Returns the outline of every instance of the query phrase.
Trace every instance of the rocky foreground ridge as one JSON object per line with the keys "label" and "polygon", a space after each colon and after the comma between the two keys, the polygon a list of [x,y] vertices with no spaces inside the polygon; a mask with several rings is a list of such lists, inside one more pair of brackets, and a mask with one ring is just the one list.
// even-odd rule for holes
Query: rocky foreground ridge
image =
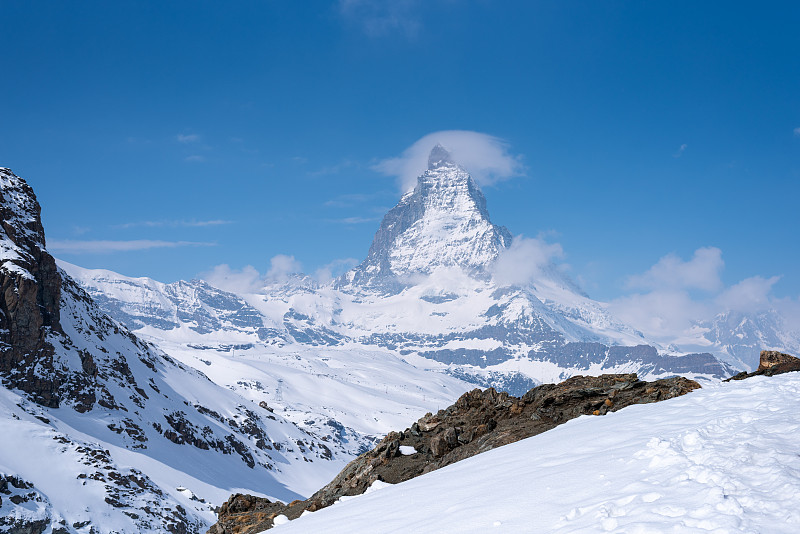
{"label": "rocky foreground ridge", "polygon": [[519,398],[491,389],[482,390],[476,389],[463,395],[451,406],[434,414],[428,414],[403,431],[390,433],[373,449],[354,460],[332,481],[309,498],[286,504],[244,494],[233,495],[220,509],[218,522],[209,530],[208,534],[251,534],[271,528],[275,517],[284,515],[291,519],[297,518],[305,511],[315,511],[335,503],[340,497],[363,494],[375,480],[396,484],[494,448],[542,433],[581,415],[601,415],[635,404],[656,402],[683,395],[701,386],[697,382],[681,377],[676,377],[649,382],[639,380],[636,374],[608,374],[597,377],[576,376],[558,384],[545,384],[532,389]]}
{"label": "rocky foreground ridge", "polygon": [[[609,374],[596,377],[576,376],[557,384],[545,384],[532,389],[519,398],[492,389],[474,390],[463,395],[451,406],[434,414],[427,414],[402,432],[390,432],[374,449],[355,459],[332,481],[306,500],[285,504],[249,495],[235,494],[220,508],[218,521],[207,534],[253,534],[271,528],[276,517],[282,515],[293,520],[306,511],[312,512],[333,504],[341,497],[363,494],[376,480],[396,484],[497,447],[542,433],[581,415],[602,415],[631,405],[656,402],[680,396],[700,387],[697,382],[681,377],[676,377],[649,382],[639,380],[635,374]],[[800,359],[777,351],[761,351],[759,368],[754,373],[741,373],[728,380],[739,380],[760,375],[771,376],[800,370]]]}

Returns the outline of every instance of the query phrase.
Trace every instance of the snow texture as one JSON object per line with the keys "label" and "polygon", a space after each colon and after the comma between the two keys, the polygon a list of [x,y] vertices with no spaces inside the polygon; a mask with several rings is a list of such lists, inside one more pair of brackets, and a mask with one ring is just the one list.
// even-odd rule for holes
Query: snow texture
{"label": "snow texture", "polygon": [[800,421],[800,373],[770,377],[756,377],[739,382],[717,383],[676,399],[648,405],[635,405],[603,417],[583,416],[545,433],[476,456],[412,480],[308,514],[280,527],[283,534],[306,532],[348,533],[355,532],[428,532],[449,533],[520,532],[733,533],[795,533],[800,531]]}

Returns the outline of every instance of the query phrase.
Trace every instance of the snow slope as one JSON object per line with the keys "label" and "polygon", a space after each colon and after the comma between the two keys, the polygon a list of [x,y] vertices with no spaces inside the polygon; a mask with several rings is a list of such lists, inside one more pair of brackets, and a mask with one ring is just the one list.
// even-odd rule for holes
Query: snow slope
{"label": "snow slope", "polygon": [[800,531],[800,423],[800,374],[791,373],[774,377],[755,377],[739,382],[711,384],[686,396],[654,404],[636,405],[603,417],[583,416],[543,434],[495,449],[404,483],[347,500],[279,526],[274,533],[429,532],[445,533],[524,532],[572,533],[579,532],[672,533],[694,532],[737,533],[795,533]]}

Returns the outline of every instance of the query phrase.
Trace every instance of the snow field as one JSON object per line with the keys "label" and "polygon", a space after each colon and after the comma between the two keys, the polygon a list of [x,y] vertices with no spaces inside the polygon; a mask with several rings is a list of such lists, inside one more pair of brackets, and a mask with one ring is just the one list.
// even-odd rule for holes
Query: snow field
{"label": "snow field", "polygon": [[484,453],[416,479],[347,501],[297,519],[279,527],[282,534],[294,532],[426,532],[449,533],[478,532],[537,532],[560,533],[610,532],[637,534],[652,533],[800,533],[800,375],[790,374],[771,378],[757,377],[741,382],[709,385],[686,396],[655,404],[632,406],[603,417],[582,416],[544,434]]}

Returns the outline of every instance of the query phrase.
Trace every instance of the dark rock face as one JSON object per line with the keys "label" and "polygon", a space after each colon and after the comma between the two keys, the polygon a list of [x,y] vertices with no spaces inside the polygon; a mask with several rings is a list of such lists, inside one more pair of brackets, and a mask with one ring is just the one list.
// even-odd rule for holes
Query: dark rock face
{"label": "dark rock face", "polygon": [[772,376],[789,372],[800,371],[800,358],[776,351],[769,351],[765,350],[760,352],[760,362],[756,371],[751,373],[742,372],[726,380],[726,382],[732,380],[740,380],[760,375]]}
{"label": "dark rock face", "polygon": [[60,305],[61,279],[53,257],[44,250],[45,240],[40,217],[40,207],[30,186],[7,169],[0,168],[0,212],[2,231],[0,235],[0,366],[0,374],[9,386],[29,393],[36,402],[49,407],[57,407],[59,403],[57,392],[59,385],[58,379],[53,371],[53,348],[46,340],[47,332],[60,332]]}
{"label": "dark rock face", "polygon": [[282,514],[293,520],[306,510],[313,511],[329,506],[342,496],[362,494],[376,480],[396,484],[478,454],[549,430],[580,415],[601,415],[635,404],[656,402],[683,395],[701,386],[696,382],[680,377],[648,382],[640,381],[635,374],[618,374],[595,377],[575,376],[559,384],[546,384],[532,389],[521,397],[514,397],[491,388],[464,393],[452,406],[435,414],[428,414],[403,431],[390,433],[372,450],[363,454],[353,461],[331,482],[305,501],[295,501],[287,505],[248,495],[235,494],[220,510],[218,523],[209,530],[209,534],[249,534],[272,528],[275,516]]}

